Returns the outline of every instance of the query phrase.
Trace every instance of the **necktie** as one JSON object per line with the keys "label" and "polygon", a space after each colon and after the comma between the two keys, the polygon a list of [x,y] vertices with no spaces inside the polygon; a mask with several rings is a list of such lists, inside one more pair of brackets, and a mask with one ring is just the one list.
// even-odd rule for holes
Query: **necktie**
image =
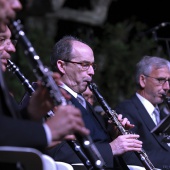
{"label": "necktie", "polygon": [[84,98],[83,99],[82,95],[78,94],[77,97],[77,99],[81,105],[85,108],[86,108],[86,102]]}
{"label": "necktie", "polygon": [[153,112],[153,113],[155,117],[155,121],[153,121],[157,124],[156,125],[160,122],[160,113],[159,109],[155,107],[154,111]]}

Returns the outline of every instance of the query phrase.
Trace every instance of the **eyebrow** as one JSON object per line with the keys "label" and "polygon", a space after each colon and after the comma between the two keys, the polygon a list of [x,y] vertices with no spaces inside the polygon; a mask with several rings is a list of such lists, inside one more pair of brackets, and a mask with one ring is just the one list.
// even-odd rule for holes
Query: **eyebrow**
{"label": "eyebrow", "polygon": [[79,62],[91,63],[94,63],[94,61],[92,62],[85,60],[83,60]]}

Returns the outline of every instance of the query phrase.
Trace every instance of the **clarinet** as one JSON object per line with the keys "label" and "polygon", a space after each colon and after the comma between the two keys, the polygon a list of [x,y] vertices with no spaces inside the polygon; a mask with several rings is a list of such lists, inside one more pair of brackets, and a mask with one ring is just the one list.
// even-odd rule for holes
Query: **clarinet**
{"label": "clarinet", "polygon": [[[117,127],[119,131],[122,135],[128,134],[127,130],[125,130],[123,126],[121,124],[117,117],[118,117],[118,113],[117,115],[116,111],[112,110],[109,106],[105,100],[99,92],[97,88],[97,85],[95,83],[91,82],[90,84],[89,82],[89,87],[94,94],[96,98],[102,107],[106,114],[108,118],[108,119],[113,121]],[[136,156],[139,158],[146,170],[154,170],[156,169],[149,159],[145,151],[144,150],[143,148],[141,151],[137,152],[135,152]]]}
{"label": "clarinet", "polygon": [[[66,100],[61,93],[52,76],[51,72],[48,68],[44,66],[40,59],[40,58],[35,51],[31,43],[25,34],[20,23],[20,20],[16,21],[13,21],[12,26],[11,25],[12,32],[16,38],[17,39],[19,39],[23,46],[25,51],[25,53],[29,60],[33,68],[33,71],[38,80],[40,80],[43,84],[49,91],[49,93],[54,102],[55,106],[62,105],[67,105],[67,101]],[[75,134],[76,138],[82,149],[88,159],[88,161],[85,157],[86,160],[82,160],[82,162],[86,162],[87,163],[90,161],[91,164],[90,167],[86,164],[84,165],[87,166],[89,170],[90,169],[100,170],[104,170],[104,161],[92,140],[90,135],[84,136],[79,134]],[[80,154],[79,149],[81,148],[72,148],[76,153],[79,152]],[[72,146],[74,145],[74,147],[76,143],[73,143]],[[84,158],[82,154],[80,158],[81,160],[82,156]]]}
{"label": "clarinet", "polygon": [[21,83],[24,87],[27,92],[28,90],[28,92],[31,96],[32,94],[35,90],[34,89],[29,82],[29,80],[25,78],[25,76],[21,73],[19,68],[10,60],[8,58],[7,63],[7,67],[8,71],[12,71],[13,75],[14,73],[20,81]]}
{"label": "clarinet", "polygon": [[[23,85],[25,89],[29,94],[31,96],[34,91],[35,93],[35,91],[31,84],[30,84],[28,79],[26,79],[26,77],[22,74],[20,70],[11,60],[7,60],[8,63],[7,68],[10,72],[11,70],[13,74],[15,74],[20,81],[22,85]],[[67,141],[68,143],[71,147],[72,149],[73,147],[75,152],[76,150],[76,153],[82,161],[84,164],[88,169],[92,169],[91,163],[90,162],[87,158],[86,156],[81,149],[81,147],[75,142],[77,141]],[[48,117],[54,116],[54,113],[51,111],[50,111],[47,113]]]}
{"label": "clarinet", "polygon": [[[29,94],[31,96],[33,92],[35,92],[34,88],[32,86],[29,82],[29,81],[21,72],[19,68],[19,67],[16,66],[12,61],[8,59],[7,62],[7,67],[8,71],[12,71],[13,75],[14,73],[20,81],[22,85],[23,85],[25,89]],[[52,116],[55,114],[51,111],[50,110],[47,114],[48,117]]]}

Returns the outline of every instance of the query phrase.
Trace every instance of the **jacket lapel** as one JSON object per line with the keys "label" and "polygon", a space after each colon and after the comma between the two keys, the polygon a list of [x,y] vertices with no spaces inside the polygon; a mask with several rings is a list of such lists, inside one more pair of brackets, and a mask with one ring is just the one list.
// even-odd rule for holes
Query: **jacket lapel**
{"label": "jacket lapel", "polygon": [[133,102],[135,106],[138,111],[139,115],[143,121],[146,126],[146,128],[147,126],[150,132],[155,126],[155,125],[147,111],[141,102],[136,95],[132,97],[132,102]]}
{"label": "jacket lapel", "polygon": [[105,123],[102,116],[95,112],[91,105],[86,101],[86,109],[80,104],[76,98],[72,96],[71,99],[72,104],[76,107],[80,109],[80,110],[83,115],[86,114],[92,114],[96,119],[105,131],[107,132],[105,125]]}
{"label": "jacket lapel", "polygon": [[[155,126],[155,125],[150,116],[141,102],[136,95],[132,97],[132,102],[133,102],[135,106],[138,111],[139,115],[150,132]],[[168,145],[167,145],[162,142],[163,137],[159,135],[157,135],[153,133],[154,134],[150,134],[154,136],[155,140],[157,140],[159,144],[163,146],[164,148],[169,150],[169,149]]]}
{"label": "jacket lapel", "polygon": [[91,103],[89,103],[86,101],[87,110],[89,110],[89,112],[93,114],[96,119],[105,131],[107,132],[106,128],[106,124],[105,123],[107,122],[105,122],[103,117],[98,113],[95,112],[93,108],[90,104]]}

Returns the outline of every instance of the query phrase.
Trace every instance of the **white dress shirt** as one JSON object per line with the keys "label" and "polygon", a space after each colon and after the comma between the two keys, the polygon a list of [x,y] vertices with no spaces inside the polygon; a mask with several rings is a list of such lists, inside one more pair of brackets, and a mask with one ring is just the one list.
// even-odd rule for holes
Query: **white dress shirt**
{"label": "white dress shirt", "polygon": [[[141,94],[136,93],[136,95],[139,99],[145,108],[152,119],[155,124],[157,125],[156,117],[154,113],[153,113],[155,109],[155,108],[147,99],[140,95]],[[158,116],[160,117],[160,113]],[[158,108],[158,106],[155,107]]]}

